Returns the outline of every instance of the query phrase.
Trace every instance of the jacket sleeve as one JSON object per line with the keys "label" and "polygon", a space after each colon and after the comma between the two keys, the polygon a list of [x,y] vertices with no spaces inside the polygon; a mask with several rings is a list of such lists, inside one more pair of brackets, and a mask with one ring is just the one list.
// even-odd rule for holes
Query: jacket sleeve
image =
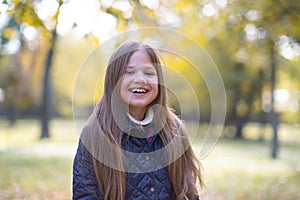
{"label": "jacket sleeve", "polygon": [[73,185],[72,190],[73,200],[99,200],[104,199],[102,195],[100,193],[98,189],[97,181],[95,176],[94,171],[92,164],[92,159],[91,155],[87,149],[84,146],[80,140],[79,143],[73,164]]}

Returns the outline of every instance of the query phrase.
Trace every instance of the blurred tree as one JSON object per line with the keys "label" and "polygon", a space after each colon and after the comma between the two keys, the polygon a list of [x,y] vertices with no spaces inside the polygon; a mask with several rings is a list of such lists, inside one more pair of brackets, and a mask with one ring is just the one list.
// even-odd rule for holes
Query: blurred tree
{"label": "blurred tree", "polygon": [[[57,20],[59,12],[60,7],[64,2],[61,0],[52,2],[50,5],[49,10],[42,10],[48,5],[43,5],[44,1],[18,1],[6,2],[6,1],[2,4],[7,6],[7,12],[9,20],[17,23],[13,23],[14,29],[21,35],[17,39],[19,43],[23,44],[26,37],[26,27],[31,26],[36,28],[35,31],[40,30],[42,33],[43,40],[39,40],[39,46],[44,42],[48,46],[47,50],[45,54],[44,73],[42,95],[40,113],[41,111],[41,133],[40,138],[46,138],[50,136],[49,133],[48,123],[50,119],[51,111],[53,110],[52,105],[52,96],[50,75],[50,71],[54,54],[57,37],[56,29],[57,25]],[[10,30],[10,23],[6,23],[6,27],[4,27],[4,33]],[[7,38],[10,43],[12,38]],[[50,13],[41,13],[46,11]],[[27,37],[31,37],[30,33]],[[38,15],[45,15],[42,17]],[[16,52],[20,52],[18,49]]]}
{"label": "blurred tree", "polygon": [[[256,102],[260,97],[264,89],[268,89],[271,93],[271,101],[267,111],[269,116],[267,120],[270,122],[273,128],[273,142],[271,154],[272,157],[277,157],[278,145],[278,138],[277,134],[279,121],[278,116],[274,108],[274,93],[277,81],[276,77],[277,62],[278,56],[283,54],[280,50],[280,37],[288,37],[295,41],[299,41],[300,30],[298,25],[300,21],[299,15],[300,11],[300,2],[291,0],[284,1],[278,0],[268,0],[264,1],[234,1],[228,2],[223,6],[219,5],[221,1],[216,1],[204,2],[201,14],[203,19],[207,18],[211,20],[206,31],[213,34],[208,35],[211,39],[213,45],[212,49],[217,52],[219,51],[228,56],[222,56],[221,58],[228,57],[231,66],[237,66],[229,72],[237,75],[229,76],[231,80],[225,80],[228,89],[231,89],[232,96],[231,108],[229,111],[229,117],[235,122],[237,131],[235,137],[242,138],[242,129],[244,125],[248,120],[251,112],[255,111]],[[219,46],[223,46],[225,51],[220,50]],[[231,68],[228,65],[226,69]],[[245,91],[243,95],[242,89]],[[233,83],[230,87],[230,82]]]}
{"label": "blurred tree", "polygon": [[3,9],[0,10],[3,12],[1,16],[3,20],[0,28],[1,32],[0,60],[1,64],[1,70],[3,74],[0,85],[4,90],[6,99],[5,97],[4,104],[7,109],[7,114],[11,124],[15,122],[17,118],[17,110],[21,110],[31,104],[32,97],[27,83],[26,72],[24,69],[25,64],[28,60],[23,60],[23,55],[27,53],[28,47],[28,41],[25,36],[24,31],[26,29],[26,25],[22,22],[31,15],[30,20],[27,21],[35,25],[40,23],[37,17],[37,15],[29,14],[33,12],[33,8],[27,3],[25,1],[23,6],[19,6],[18,2],[9,2],[11,1],[2,3]]}
{"label": "blurred tree", "polygon": [[[122,31],[149,26],[159,26],[178,30],[186,34],[206,48],[217,63],[224,79],[228,96],[228,120],[235,123],[236,129],[236,137],[242,137],[242,131],[245,124],[255,115],[263,113],[261,106],[262,102],[261,96],[263,92],[267,90],[272,92],[276,86],[276,70],[279,64],[278,60],[280,56],[289,59],[295,59],[297,53],[287,53],[295,52],[299,43],[299,2],[291,0],[243,1],[209,0],[199,2],[194,0],[185,2],[177,0],[167,1],[152,0],[128,1],[99,1],[100,12],[105,12],[117,17],[117,30]],[[63,2],[53,0],[55,6],[44,8],[44,17],[39,13],[40,9],[38,5],[45,1],[15,1],[9,3],[5,2],[12,9],[8,11],[11,17],[16,19],[18,32],[21,25],[25,23],[42,32],[42,38],[38,41],[40,54],[44,54],[47,59],[44,77],[43,92],[43,121],[47,122],[49,118],[51,91],[50,72],[57,39],[57,19]],[[203,92],[205,89],[203,81],[193,80],[186,63],[181,63],[178,70],[191,78],[198,89],[197,96],[205,109],[210,107],[208,102],[209,96],[208,92]],[[85,37],[97,45],[101,42],[93,32],[86,33]],[[274,153],[277,149],[276,138],[277,123],[273,119],[274,135]],[[43,130],[41,137],[49,136],[46,123],[42,123]],[[272,114],[274,98],[265,111]],[[45,18],[45,11],[53,10]],[[180,93],[186,95],[182,87]],[[63,93],[61,89],[54,89],[60,93]],[[175,61],[171,60],[171,64],[176,65]],[[297,76],[293,72],[294,78],[298,80]],[[10,30],[5,27],[0,30]],[[56,61],[58,66],[61,61]],[[293,67],[293,71],[299,68]],[[204,112],[210,113],[209,109]]]}
{"label": "blurred tree", "polygon": [[[75,37],[72,33],[68,33],[68,34],[60,36],[57,42],[56,51],[56,55],[53,64],[52,79],[53,77],[53,86],[55,90],[55,94],[54,103],[58,111],[59,116],[66,117],[73,117],[72,108],[72,103],[76,104],[73,98],[74,83],[76,83],[77,79],[78,72],[83,62],[90,53],[95,47],[89,42],[87,42],[86,38],[81,38]],[[88,101],[93,98],[90,97],[89,91],[95,92],[95,87],[90,79],[86,78],[84,81],[86,82],[87,86],[82,89],[82,93],[80,98],[82,107],[90,107],[95,103],[92,101]],[[93,60],[92,62],[97,68],[103,67],[104,69],[106,63],[100,64],[98,63],[103,61],[97,57],[97,60]],[[86,77],[90,77],[96,72],[92,71],[91,70],[90,74],[86,74]],[[96,91],[98,91],[102,94],[100,89]]]}
{"label": "blurred tree", "polygon": [[[16,94],[18,94],[17,89],[20,81],[18,76],[19,76],[18,70],[20,66],[19,65],[17,57],[18,57],[18,52],[12,52],[16,55],[10,56],[15,58],[16,62],[10,62],[11,66],[4,69],[4,67],[1,67],[1,77],[0,86],[4,91],[6,95],[5,100],[5,105],[7,109],[7,114],[10,125],[12,125],[16,123],[17,117],[16,99]],[[17,25],[14,19],[12,18],[8,20],[8,22],[5,27],[6,31],[2,34],[1,35],[1,50],[0,59],[1,65],[4,65],[5,61],[6,61],[10,60],[8,56],[5,55],[5,52],[9,50],[7,46],[9,43],[10,39],[15,39],[17,36],[15,29]],[[3,74],[7,74],[4,77]]]}
{"label": "blurred tree", "polygon": [[41,138],[46,138],[50,137],[48,124],[51,117],[53,111],[52,92],[52,85],[51,80],[50,71],[52,67],[53,59],[55,52],[55,48],[57,41],[57,28],[59,12],[61,6],[62,6],[63,2],[62,0],[58,0],[58,4],[56,10],[56,11],[53,16],[50,16],[49,19],[46,19],[46,23],[53,23],[53,27],[49,28],[49,49],[46,55],[45,70],[45,72],[43,82],[43,89],[41,105],[41,121],[42,131],[40,137]]}
{"label": "blurred tree", "polygon": [[[116,2],[106,6],[104,10],[118,17],[118,27],[125,29],[150,25],[155,26],[161,26],[176,29],[188,34],[198,42],[206,47],[217,61],[221,71],[224,76],[226,86],[229,95],[228,120],[234,122],[236,127],[235,138],[243,138],[242,131],[245,124],[254,116],[265,116],[264,112],[267,112],[270,117],[262,120],[268,120],[274,126],[274,144],[276,144],[277,126],[276,114],[274,109],[274,98],[270,103],[269,108],[262,110],[261,106],[262,102],[261,96],[265,90],[269,90],[273,98],[276,84],[276,61],[282,53],[279,49],[281,48],[279,43],[281,37],[289,37],[296,45],[299,40],[299,14],[299,3],[292,0],[284,1],[278,0],[256,1],[252,2],[242,1],[233,1],[211,0],[199,2],[195,1],[184,2],[180,1],[144,1],[130,1],[130,5],[127,9],[123,9]],[[184,72],[184,66],[180,69]]]}

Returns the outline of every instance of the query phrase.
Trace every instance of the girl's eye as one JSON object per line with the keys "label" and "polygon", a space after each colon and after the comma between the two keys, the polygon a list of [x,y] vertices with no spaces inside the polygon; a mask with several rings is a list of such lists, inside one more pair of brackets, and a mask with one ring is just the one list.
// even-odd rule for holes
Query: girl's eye
{"label": "girl's eye", "polygon": [[154,72],[145,72],[145,75],[152,76],[156,75],[155,74]]}
{"label": "girl's eye", "polygon": [[127,70],[126,69],[125,74],[131,75],[129,74],[133,74],[133,71]]}

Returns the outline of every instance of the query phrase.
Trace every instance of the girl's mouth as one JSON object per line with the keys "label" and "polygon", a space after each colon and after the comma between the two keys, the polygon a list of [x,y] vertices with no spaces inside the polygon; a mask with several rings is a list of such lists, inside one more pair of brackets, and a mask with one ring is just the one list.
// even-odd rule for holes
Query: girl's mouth
{"label": "girl's mouth", "polygon": [[148,92],[148,90],[144,88],[136,88],[129,90],[133,93],[138,94],[143,94]]}

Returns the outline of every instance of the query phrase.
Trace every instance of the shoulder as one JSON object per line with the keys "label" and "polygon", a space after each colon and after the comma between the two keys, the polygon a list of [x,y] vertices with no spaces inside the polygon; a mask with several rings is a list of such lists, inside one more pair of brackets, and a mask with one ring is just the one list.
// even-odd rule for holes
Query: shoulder
{"label": "shoulder", "polygon": [[73,178],[72,195],[74,200],[77,199],[101,199],[101,196],[99,192],[96,177],[94,173],[94,171],[92,161],[92,157],[91,155],[84,145],[80,139],[78,146],[76,154],[74,159],[73,166]]}

